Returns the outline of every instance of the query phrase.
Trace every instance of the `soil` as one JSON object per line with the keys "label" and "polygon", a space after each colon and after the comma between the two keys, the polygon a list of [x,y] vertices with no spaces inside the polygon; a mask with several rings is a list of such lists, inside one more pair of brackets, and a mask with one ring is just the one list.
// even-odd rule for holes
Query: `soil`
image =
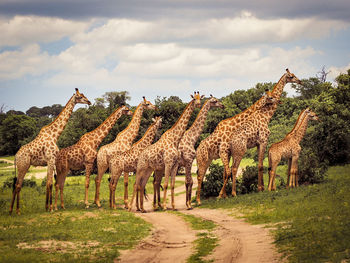
{"label": "soil", "polygon": [[[273,239],[269,232],[269,230],[257,225],[252,225],[246,222],[242,219],[238,219],[228,215],[227,211],[220,209],[207,209],[195,208],[192,210],[187,210],[185,204],[185,194],[181,194],[175,197],[176,208],[179,212],[196,216],[207,220],[211,220],[218,225],[213,233],[219,238],[219,243],[212,253],[207,259],[213,259],[214,262],[240,262],[244,263],[257,262],[281,262],[281,256],[277,251],[273,243]],[[122,251],[120,258],[115,262],[186,262],[194,250],[192,242],[196,239],[196,231],[192,230],[186,222],[180,217],[170,213],[158,212],[153,212],[152,205],[153,200],[145,201],[145,209],[149,212],[143,214],[136,211],[136,215],[142,218],[153,225],[153,231],[151,235],[145,239],[135,248],[127,251]],[[185,186],[180,186],[175,189],[175,193],[181,193],[185,191]],[[178,177],[177,180],[181,178],[183,181],[184,177]],[[196,187],[195,182],[193,187]]]}

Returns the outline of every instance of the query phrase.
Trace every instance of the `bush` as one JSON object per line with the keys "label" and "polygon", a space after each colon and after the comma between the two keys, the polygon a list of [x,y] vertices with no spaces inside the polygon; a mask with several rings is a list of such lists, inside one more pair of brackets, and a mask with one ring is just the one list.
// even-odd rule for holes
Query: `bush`
{"label": "bush", "polygon": [[258,186],[258,170],[256,166],[247,166],[243,171],[243,172],[242,176],[238,179],[237,178],[236,188],[237,194],[246,194],[252,192],[257,192]]}
{"label": "bush", "polygon": [[328,165],[324,162],[320,162],[319,158],[312,148],[307,148],[302,150],[298,163],[298,168],[299,184],[312,184],[319,183],[324,181],[326,176],[326,172],[328,168]]}
{"label": "bush", "polygon": [[[205,178],[203,182],[201,194],[203,198],[213,197],[217,197],[219,194],[223,185],[223,178],[224,166],[217,164],[211,164],[209,167],[209,174]],[[240,178],[236,179],[236,190],[237,194],[246,194],[252,192],[256,192],[258,183],[258,170],[256,166],[247,166]],[[226,186],[226,191],[227,195],[231,195],[232,189],[232,182],[233,181],[229,180]]]}

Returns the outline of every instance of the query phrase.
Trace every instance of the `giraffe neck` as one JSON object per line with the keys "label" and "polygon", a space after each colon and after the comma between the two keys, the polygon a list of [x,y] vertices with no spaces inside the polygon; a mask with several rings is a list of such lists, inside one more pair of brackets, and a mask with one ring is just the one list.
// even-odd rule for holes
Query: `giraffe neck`
{"label": "giraffe neck", "polygon": [[275,85],[272,91],[272,93],[276,99],[280,99],[281,96],[285,85],[286,85],[286,81],[287,73],[285,73]]}
{"label": "giraffe neck", "polygon": [[170,141],[176,146],[174,147],[178,147],[180,141],[183,136],[183,135],[186,130],[187,125],[192,113],[194,109],[194,100],[192,100],[186,107],[182,114],[172,128],[167,131],[162,137],[169,141]]}
{"label": "giraffe neck", "polygon": [[137,135],[139,130],[141,119],[143,112],[143,107],[141,102],[136,109],[131,120],[129,124],[124,130],[119,133],[114,141],[114,143],[117,143],[121,141],[127,142],[131,145],[133,141]]}
{"label": "giraffe neck", "polygon": [[186,142],[186,144],[190,144],[194,147],[195,144],[203,130],[205,122],[206,119],[210,108],[210,104],[209,100],[207,100],[204,105],[203,105],[194,122],[191,126],[184,134],[182,139],[181,140]]}
{"label": "giraffe neck", "polygon": [[292,136],[298,129],[302,123],[305,116],[305,110],[303,110],[299,115],[297,120],[293,128],[288,134],[288,135]]}
{"label": "giraffe neck", "polygon": [[71,115],[75,105],[75,95],[73,95],[60,113],[52,123],[46,126],[41,129],[40,133],[48,133],[50,134],[50,138],[56,142],[63,131]]}
{"label": "giraffe neck", "polygon": [[134,149],[137,151],[142,150],[148,146],[152,144],[153,141],[155,136],[158,129],[158,125],[155,123],[153,123],[147,130],[142,138],[137,142],[133,145],[133,149]]}
{"label": "giraffe neck", "polygon": [[299,125],[294,134],[294,136],[297,142],[300,143],[300,142],[303,138],[306,132],[308,124],[309,118],[307,114],[303,119],[301,124]]}
{"label": "giraffe neck", "polygon": [[121,107],[116,110],[101,124],[98,127],[92,131],[83,136],[81,140],[79,141],[87,140],[91,141],[94,149],[96,149],[102,141],[107,135],[110,131],[116,122],[122,115],[122,109]]}

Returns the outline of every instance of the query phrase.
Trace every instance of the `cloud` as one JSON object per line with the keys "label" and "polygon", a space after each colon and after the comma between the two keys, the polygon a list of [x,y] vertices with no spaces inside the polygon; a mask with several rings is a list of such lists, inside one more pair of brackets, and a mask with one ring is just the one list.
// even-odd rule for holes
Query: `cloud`
{"label": "cloud", "polygon": [[119,0],[100,0],[97,7],[95,1],[77,0],[73,1],[67,0],[2,0],[0,4],[0,14],[7,16],[11,16],[19,14],[25,15],[53,16],[68,19],[80,20],[89,19],[92,17],[115,18],[126,18],[148,20],[157,20],[161,18],[170,18],[179,17],[183,19],[198,20],[236,16],[243,10],[248,10],[260,17],[265,18],[295,18],[316,17],[324,19],[335,19],[349,21],[350,17],[347,12],[350,8],[350,4],[348,0],[338,0],[330,1],[326,0],[310,1],[300,0],[288,1],[272,0],[268,1],[224,0],[218,1],[204,0],[200,1],[194,0],[180,0],[176,1],[168,0],[150,0],[146,3],[141,0],[131,0],[127,1]]}
{"label": "cloud", "polygon": [[8,20],[6,19],[0,19],[0,29],[1,35],[0,46],[23,46],[41,42],[46,43],[55,41],[60,39],[63,37],[82,32],[88,28],[89,23],[83,22],[72,21],[56,18],[33,16],[16,16]]}

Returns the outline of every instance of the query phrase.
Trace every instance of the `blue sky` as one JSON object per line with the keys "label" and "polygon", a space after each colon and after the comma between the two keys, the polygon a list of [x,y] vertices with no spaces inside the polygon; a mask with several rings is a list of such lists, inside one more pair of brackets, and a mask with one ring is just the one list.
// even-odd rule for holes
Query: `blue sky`
{"label": "blue sky", "polygon": [[339,74],[350,68],[350,15],[350,4],[349,0],[325,1],[276,1],[240,1],[156,0],[147,1],[135,0],[128,1],[54,0],[0,0],[0,87],[1,91],[0,106],[6,110],[18,110],[25,111],[32,106],[41,107],[58,103],[65,105],[77,86],[91,101],[109,91],[128,91],[131,98],[130,105],[138,105],[143,96],[152,101],[158,96],[165,97],[175,95],[186,101],[190,99],[189,95],[195,90],[207,95],[212,94],[219,98],[239,89],[249,89],[259,82],[276,82],[287,67],[301,79],[315,76],[324,65],[330,72],[327,79],[331,81]]}

